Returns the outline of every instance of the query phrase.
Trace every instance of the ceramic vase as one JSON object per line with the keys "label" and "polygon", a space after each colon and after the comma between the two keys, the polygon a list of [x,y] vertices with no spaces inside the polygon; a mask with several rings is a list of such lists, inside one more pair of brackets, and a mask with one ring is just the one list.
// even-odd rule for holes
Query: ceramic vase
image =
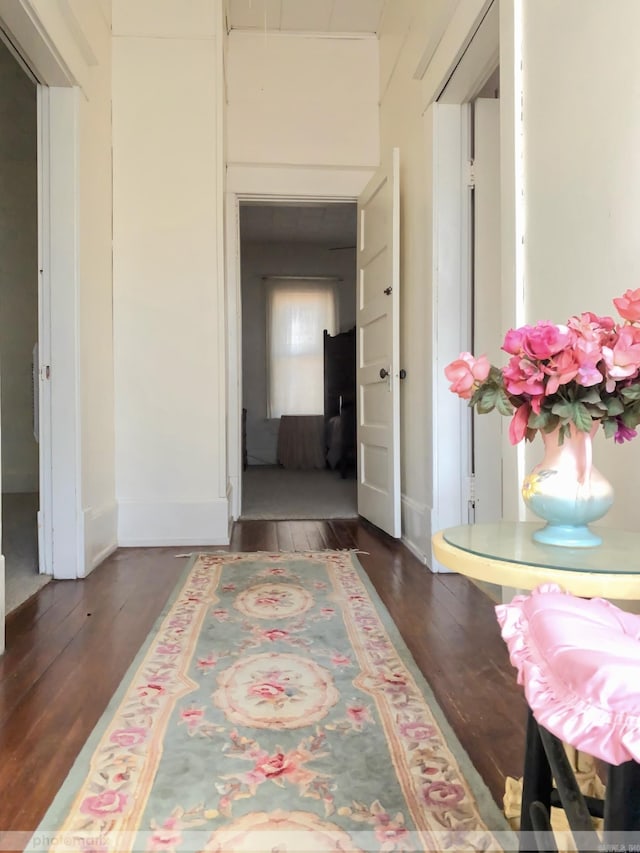
{"label": "ceramic vase", "polygon": [[548,433],[541,433],[544,444],[544,457],[525,479],[522,488],[522,494],[526,504],[533,513],[546,521],[546,526],[534,532],[533,537],[536,541],[549,545],[578,548],[593,547],[601,544],[602,539],[587,526],[603,516],[613,505],[614,495],[612,486],[592,464],[592,440],[598,426],[596,422],[590,432],[582,432],[572,426],[570,434],[560,443],[558,429]]}

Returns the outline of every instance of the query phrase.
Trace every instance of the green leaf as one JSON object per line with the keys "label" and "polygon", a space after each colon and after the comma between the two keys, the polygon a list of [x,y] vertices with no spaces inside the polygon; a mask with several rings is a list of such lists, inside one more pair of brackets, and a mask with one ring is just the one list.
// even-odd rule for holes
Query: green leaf
{"label": "green leaf", "polygon": [[571,419],[573,412],[573,404],[567,401],[561,400],[553,404],[552,409],[551,408],[552,413],[564,419]]}
{"label": "green leaf", "polygon": [[510,416],[513,412],[513,405],[503,387],[501,387],[498,392],[495,405],[500,414],[504,416]]}
{"label": "green leaf", "polygon": [[584,392],[581,396],[580,394],[580,400],[584,403],[589,403],[601,406],[603,405],[601,398],[600,391],[595,387],[591,387]]}
{"label": "green leaf", "polygon": [[634,429],[640,422],[640,402],[637,403],[625,410],[621,417],[623,424],[628,427]]}
{"label": "green leaf", "polygon": [[640,400],[640,383],[636,383],[622,389],[620,393],[624,400],[635,401]]}
{"label": "green leaf", "polygon": [[581,402],[588,407],[590,411],[593,411],[601,413],[605,413],[607,410],[607,402],[602,400],[598,397],[595,401],[589,400],[585,398],[581,398],[580,402]]}
{"label": "green leaf", "polygon": [[483,389],[483,393],[479,396],[476,405],[477,410],[479,414],[487,414],[495,408],[498,394],[498,389],[490,387],[487,388]]}
{"label": "green leaf", "polygon": [[604,434],[606,438],[612,438],[617,431],[618,425],[616,420],[604,420],[603,424]]}
{"label": "green leaf", "polygon": [[586,407],[580,402],[573,403],[573,409],[572,420],[578,429],[585,432],[589,432],[593,425],[593,420]]}
{"label": "green leaf", "polygon": [[606,410],[608,415],[614,417],[623,413],[625,409],[624,405],[620,399],[616,397],[610,397],[606,402]]}
{"label": "green leaf", "polygon": [[[563,430],[568,429],[571,421],[580,431],[587,432],[591,430],[593,419],[588,408],[584,404],[579,401],[559,401],[552,406],[552,413],[558,416],[563,422]],[[569,435],[566,430],[564,435]]]}
{"label": "green leaf", "polygon": [[545,432],[549,431],[548,426],[550,420],[553,416],[551,412],[543,410],[538,414],[533,412],[529,415],[528,426],[535,429],[539,429]]}

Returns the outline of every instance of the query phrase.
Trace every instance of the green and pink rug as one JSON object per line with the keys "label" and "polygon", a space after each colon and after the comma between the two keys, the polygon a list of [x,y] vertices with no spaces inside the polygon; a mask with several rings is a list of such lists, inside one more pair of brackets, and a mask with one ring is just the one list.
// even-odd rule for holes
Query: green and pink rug
{"label": "green and pink rug", "polygon": [[499,850],[507,827],[490,796],[458,745],[396,629],[353,554],[346,552],[203,554],[192,559],[172,601],[137,658],[32,841],[32,849],[111,851],[234,851],[288,851],[432,851]]}

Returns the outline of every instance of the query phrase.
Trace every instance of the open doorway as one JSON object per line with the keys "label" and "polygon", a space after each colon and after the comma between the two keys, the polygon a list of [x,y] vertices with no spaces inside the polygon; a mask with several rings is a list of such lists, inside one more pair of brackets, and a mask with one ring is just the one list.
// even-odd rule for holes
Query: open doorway
{"label": "open doorway", "polygon": [[39,507],[38,387],[38,199],[37,84],[0,40],[0,112],[5,130],[0,141],[0,298],[0,357],[2,464],[2,549],[5,559],[5,612],[10,612],[51,578],[39,572],[37,515]]}
{"label": "open doorway", "polygon": [[[311,518],[352,517],[357,515],[355,440],[355,352],[356,204],[323,202],[241,202],[240,207],[240,240],[242,324],[242,518]],[[284,387],[284,393],[276,391],[278,383]]]}

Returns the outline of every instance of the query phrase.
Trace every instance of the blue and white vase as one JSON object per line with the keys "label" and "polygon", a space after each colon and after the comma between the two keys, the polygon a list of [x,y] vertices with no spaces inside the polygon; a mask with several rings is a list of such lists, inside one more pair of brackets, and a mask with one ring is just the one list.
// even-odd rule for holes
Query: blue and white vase
{"label": "blue and white vase", "polygon": [[570,435],[559,444],[559,429],[542,434],[545,448],[544,458],[525,479],[522,486],[522,496],[529,509],[547,522],[546,526],[534,532],[533,537],[538,542],[558,546],[580,548],[598,546],[602,538],[589,529],[588,524],[604,516],[613,504],[614,494],[612,486],[592,464],[592,439],[599,424],[595,422],[591,432],[582,432],[572,426]]}

